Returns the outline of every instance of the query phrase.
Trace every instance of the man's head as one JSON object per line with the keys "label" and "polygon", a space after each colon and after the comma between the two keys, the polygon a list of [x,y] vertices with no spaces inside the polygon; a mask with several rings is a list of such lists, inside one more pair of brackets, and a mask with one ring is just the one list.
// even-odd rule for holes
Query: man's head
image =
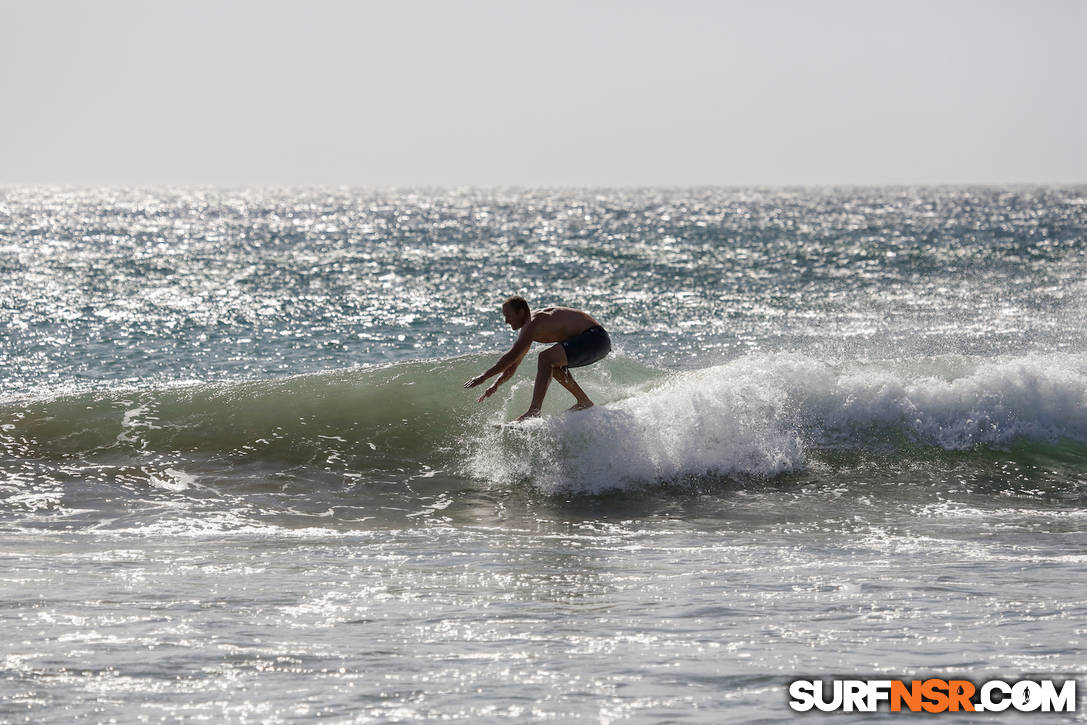
{"label": "man's head", "polygon": [[530,309],[525,299],[519,296],[512,296],[507,299],[502,306],[502,311],[506,321],[515,330],[520,329],[530,318]]}

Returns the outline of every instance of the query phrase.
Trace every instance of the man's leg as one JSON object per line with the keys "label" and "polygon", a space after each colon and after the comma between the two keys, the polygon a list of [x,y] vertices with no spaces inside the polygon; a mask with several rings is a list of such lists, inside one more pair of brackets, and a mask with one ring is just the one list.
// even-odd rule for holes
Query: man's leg
{"label": "man's leg", "polygon": [[592,407],[594,404],[575,381],[569,371],[567,367],[556,367],[552,369],[553,371],[553,377],[575,397],[577,402],[569,410],[583,410]]}
{"label": "man's leg", "polygon": [[528,411],[516,420],[522,420],[539,415],[548,386],[555,368],[566,367],[567,359],[565,351],[561,344],[556,344],[541,353],[538,358],[538,369],[534,386],[532,402]]}

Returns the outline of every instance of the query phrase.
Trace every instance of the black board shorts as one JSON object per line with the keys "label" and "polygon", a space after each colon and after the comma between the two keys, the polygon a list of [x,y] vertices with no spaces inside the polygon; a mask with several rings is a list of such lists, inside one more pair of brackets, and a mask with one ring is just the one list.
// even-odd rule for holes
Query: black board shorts
{"label": "black board shorts", "polygon": [[572,368],[590,365],[604,358],[611,350],[611,343],[609,335],[602,326],[593,326],[581,333],[560,343],[566,352],[568,368]]}

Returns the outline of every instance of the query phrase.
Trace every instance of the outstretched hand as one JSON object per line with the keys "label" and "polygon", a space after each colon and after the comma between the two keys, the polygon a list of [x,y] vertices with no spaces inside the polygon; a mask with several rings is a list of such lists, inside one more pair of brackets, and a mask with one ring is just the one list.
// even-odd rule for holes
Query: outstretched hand
{"label": "outstretched hand", "polygon": [[496,383],[491,386],[478,398],[477,402],[481,402],[493,394],[498,390],[499,385],[500,384]]}
{"label": "outstretched hand", "polygon": [[464,385],[464,389],[469,389],[477,386],[485,380],[482,376],[478,376],[467,381]]}

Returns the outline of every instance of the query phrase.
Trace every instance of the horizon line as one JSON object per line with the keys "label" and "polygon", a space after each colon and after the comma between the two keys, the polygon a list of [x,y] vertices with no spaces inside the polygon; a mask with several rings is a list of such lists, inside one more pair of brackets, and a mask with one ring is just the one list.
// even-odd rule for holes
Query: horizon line
{"label": "horizon line", "polygon": [[950,182],[835,182],[813,183],[671,183],[645,184],[554,184],[494,183],[482,184],[412,183],[381,184],[278,182],[233,183],[211,182],[0,182],[0,189],[21,188],[79,189],[86,188],[140,189],[167,188],[232,189],[313,189],[418,190],[423,189],[446,190],[543,190],[598,189],[605,190],[686,189],[836,189],[883,188],[1028,188],[1087,186],[1087,180],[1079,181],[1050,181],[982,182],[972,181]]}

